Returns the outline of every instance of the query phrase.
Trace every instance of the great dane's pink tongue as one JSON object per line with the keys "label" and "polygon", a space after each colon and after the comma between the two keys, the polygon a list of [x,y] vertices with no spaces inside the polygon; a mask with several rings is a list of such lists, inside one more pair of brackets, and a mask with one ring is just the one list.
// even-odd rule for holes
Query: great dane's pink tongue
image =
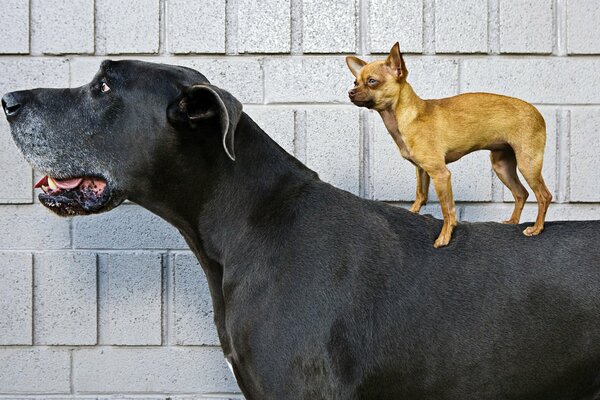
{"label": "great dane's pink tongue", "polygon": [[76,178],[60,180],[55,178],[47,177],[49,176],[45,176],[39,180],[34,186],[36,188],[43,186],[48,186],[49,184],[48,182],[50,178],[55,183],[58,188],[66,190],[73,189],[79,186],[82,182],[84,178],[80,177],[81,178]]}
{"label": "great dane's pink tongue", "polygon": [[83,178],[76,178],[61,180],[56,179],[52,178],[55,182],[58,187],[62,189],[68,190],[69,189],[73,189],[79,186],[83,180]]}

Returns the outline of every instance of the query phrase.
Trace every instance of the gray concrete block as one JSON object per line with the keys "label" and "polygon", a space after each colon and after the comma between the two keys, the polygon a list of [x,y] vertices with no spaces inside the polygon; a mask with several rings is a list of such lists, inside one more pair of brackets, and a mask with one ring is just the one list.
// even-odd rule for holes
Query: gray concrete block
{"label": "gray concrete block", "polygon": [[32,345],[32,291],[33,278],[32,267],[32,257],[30,253],[0,253],[0,311],[0,345]]}
{"label": "gray concrete block", "polygon": [[[478,151],[467,155],[455,162],[447,166],[452,175],[451,179],[454,197],[455,201],[490,201],[492,198],[492,188],[491,184],[493,171],[492,170],[488,151]],[[432,184],[431,190],[432,192],[430,198],[434,201],[438,201]]]}
{"label": "gray concrete block", "polygon": [[100,53],[114,54],[157,53],[159,49],[159,19],[160,9],[159,0],[142,0],[132,1],[110,0],[96,0],[96,12],[97,40]]}
{"label": "gray concrete block", "polygon": [[4,183],[0,187],[0,204],[23,204],[32,203],[33,199],[33,188],[32,171],[30,166],[25,160],[12,139],[9,126],[5,119],[1,117],[0,126],[0,174],[3,178]]}
{"label": "gray concrete block", "polygon": [[303,26],[302,30],[303,42],[303,49],[305,53],[349,53],[356,52],[357,0],[338,0],[329,2],[325,2],[317,0],[303,0],[302,5]]}
{"label": "gray concrete block", "polygon": [[370,194],[373,199],[392,201],[414,201],[416,193],[416,170],[414,165],[403,159],[395,142],[385,127],[379,114],[374,111],[370,111],[368,119],[370,139],[369,152],[370,178]]}
{"label": "gray concrete block", "polygon": [[87,0],[56,0],[52,1],[42,0],[31,0],[31,48],[32,52],[50,54],[84,53],[89,54],[94,52],[94,3]]}
{"label": "gray concrete block", "polygon": [[[542,175],[548,188],[553,195],[553,201],[556,201],[556,189],[558,185],[557,178],[557,158],[558,148],[557,137],[558,135],[556,119],[556,110],[552,107],[538,107],[543,116],[546,123],[546,144],[544,152],[544,159]],[[518,172],[519,178],[528,191],[530,195],[527,202],[536,202],[535,196],[531,189],[520,173]],[[509,189],[498,180],[498,184],[503,187],[503,195],[504,201],[515,201]],[[499,179],[497,178],[494,173],[494,179]]]}
{"label": "gray concrete block", "polygon": [[2,41],[0,41],[0,53],[5,54],[27,54],[29,51],[29,21],[30,7],[29,2],[18,0],[3,0],[0,4],[0,37],[2,37]]}
{"label": "gray concrete block", "polygon": [[175,332],[175,345],[220,345],[214,321],[213,308],[207,281],[200,265],[193,254],[176,254],[173,258],[173,281],[174,285],[173,298],[174,309],[173,313]]}
{"label": "gray concrete block", "polygon": [[70,393],[70,355],[68,350],[57,350],[45,348],[30,348],[9,349],[3,348],[0,352],[0,394],[55,394]]}
{"label": "gray concrete block", "polygon": [[166,2],[167,12],[167,40],[169,51],[173,53],[183,54],[188,53],[225,53],[225,11],[226,7],[225,0],[198,0],[194,1],[180,0],[170,0]]}
{"label": "gray concrete block", "polygon": [[308,58],[295,58],[270,58],[264,60],[265,98],[266,103],[304,102],[325,103],[347,103],[347,92],[353,82],[354,78],[346,65],[343,57],[327,58],[312,57]]}
{"label": "gray concrete block", "polygon": [[585,0],[570,0],[565,2],[567,7],[567,49],[569,54],[596,54],[600,53],[600,9],[595,1]]}
{"label": "gray concrete block", "polygon": [[[396,144],[383,124],[379,115],[372,112],[369,116],[369,128],[371,132],[370,160],[371,176],[370,185],[373,199],[393,201],[414,201],[416,196],[416,169],[413,164],[402,158]],[[489,152],[485,151],[471,153],[454,163],[447,165],[452,174],[451,179],[454,197],[455,201],[491,201],[491,185],[492,173]],[[429,193],[429,202],[438,202],[434,189],[433,182],[431,182]]]}
{"label": "gray concrete block", "polygon": [[[600,103],[600,59],[590,58],[568,58],[563,57],[529,58],[524,59],[487,57],[465,59],[461,61],[461,88],[463,92],[484,91],[512,96],[537,104],[551,103],[556,104],[579,104]],[[568,90],[565,90],[565,80],[559,77],[568,77]]]}
{"label": "gray concrete block", "polygon": [[306,164],[318,173],[320,178],[324,181],[355,194],[359,194],[359,167],[361,140],[359,112],[358,108],[346,107],[306,109]]}
{"label": "gray concrete block", "polygon": [[243,103],[263,103],[263,73],[258,59],[249,57],[242,57],[233,59],[223,58],[212,58],[184,59],[166,59],[165,62],[182,65],[195,69],[207,77],[211,83],[228,91]]}
{"label": "gray concrete block", "polygon": [[71,252],[54,252],[34,254],[34,343],[41,345],[93,345],[97,343],[97,307],[96,258],[93,253]]}
{"label": "gray concrete block", "polygon": [[294,148],[295,114],[293,109],[289,108],[249,106],[244,108],[247,114],[273,139],[290,154],[294,154]]}
{"label": "gray concrete block", "polygon": [[554,40],[554,32],[553,19],[554,17],[553,0],[499,0],[499,15],[500,23],[499,27],[500,49],[501,53],[551,53],[553,48]]}
{"label": "gray concrete block", "polygon": [[76,248],[95,249],[166,249],[170,248],[181,249],[187,249],[185,242],[177,230],[159,217],[140,207],[132,204],[125,204],[110,212],[73,220],[73,243]]}
{"label": "gray concrete block", "polygon": [[241,53],[286,53],[290,52],[291,46],[291,0],[265,0],[258,2],[254,0],[240,0],[238,7],[238,51]]}
{"label": "gray concrete block", "polygon": [[[63,60],[53,59],[6,58],[0,61],[0,93],[3,94],[11,91],[27,89],[38,87],[64,87],[68,86],[69,64]],[[8,125],[5,118],[0,118],[0,174],[5,182],[0,188],[0,203],[6,204],[13,203],[31,203],[33,198],[32,194],[33,184],[31,169],[13,142]]]}
{"label": "gray concrete block", "polygon": [[69,220],[65,218],[60,218],[50,211],[38,204],[21,206],[15,205],[7,205],[0,207],[0,249],[63,249],[70,246]]}
{"label": "gray concrete block", "polygon": [[74,390],[79,393],[93,393],[104,392],[108,387],[112,393],[216,393],[239,392],[233,376],[228,369],[221,349],[214,347],[172,347],[150,348],[117,348],[75,349],[73,356],[73,382]]}
{"label": "gray concrete block", "polygon": [[410,0],[400,2],[396,0],[370,0],[368,5],[369,49],[370,53],[388,53],[395,42],[399,41],[402,52],[419,53],[423,51],[423,0]]}
{"label": "gray concrete block", "polygon": [[487,1],[475,0],[465,0],[458,2],[454,0],[435,0],[435,49],[437,53],[472,53],[487,52],[488,48],[487,39]]}
{"label": "gray concrete block", "polygon": [[77,57],[69,60],[70,72],[69,87],[78,87],[90,83],[99,69],[100,65],[105,59],[109,59],[111,57]]}
{"label": "gray concrete block", "polygon": [[600,201],[600,190],[598,184],[600,180],[599,156],[600,152],[600,132],[598,128],[600,125],[600,109],[596,108],[589,109],[586,108],[582,109],[572,109],[571,113],[570,152],[570,201],[596,202]]}
{"label": "gray concrete block", "polygon": [[66,60],[59,58],[31,58],[12,57],[0,59],[0,68],[3,72],[0,76],[0,93],[5,93],[11,91],[37,88],[42,87],[46,88],[50,87],[64,87],[68,86],[69,78],[69,65]]}
{"label": "gray concrete block", "polygon": [[458,94],[459,89],[458,78],[458,62],[454,60],[445,59],[433,57],[415,56],[404,57],[408,72],[408,81],[412,86],[418,96],[425,99],[430,98],[438,98],[449,97]]}
{"label": "gray concrete block", "polygon": [[161,337],[162,329],[161,322],[162,300],[161,296],[162,284],[162,274],[161,255],[157,253],[129,253],[125,254],[110,254],[102,255],[99,272],[99,340],[100,344],[117,345],[160,345],[162,341]]}

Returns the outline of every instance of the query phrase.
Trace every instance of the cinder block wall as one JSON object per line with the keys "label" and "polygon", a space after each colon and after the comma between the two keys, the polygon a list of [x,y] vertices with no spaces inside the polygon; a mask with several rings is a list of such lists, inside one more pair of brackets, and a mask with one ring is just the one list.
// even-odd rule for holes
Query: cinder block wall
{"label": "cinder block wall", "polygon": [[[490,91],[520,97],[538,105],[547,121],[548,135],[544,175],[555,196],[548,219],[600,219],[600,8],[596,0],[194,0],[1,0],[0,5],[0,92],[42,86],[77,86],[91,79],[102,58],[131,58],[186,65],[199,69],[214,83],[228,89],[245,103],[247,112],[286,149],[320,173],[323,179],[362,196],[406,206],[414,199],[414,168],[400,157],[378,116],[347,103],[346,91],[353,80],[344,63],[345,53],[381,58],[397,39],[406,53],[411,82],[422,97],[442,97],[468,91]],[[40,206],[31,188],[36,177],[11,143],[4,117],[0,120],[0,398],[105,398],[116,395],[120,398],[234,397],[238,389],[223,360],[212,323],[211,305],[202,271],[176,230],[136,205],[128,203],[107,214],[87,218],[59,219]],[[512,197],[492,173],[487,152],[477,152],[452,165],[454,191],[461,220],[500,220],[510,215]],[[535,216],[535,204],[528,204],[524,216],[527,221]],[[439,206],[433,202],[425,210],[439,216]]]}

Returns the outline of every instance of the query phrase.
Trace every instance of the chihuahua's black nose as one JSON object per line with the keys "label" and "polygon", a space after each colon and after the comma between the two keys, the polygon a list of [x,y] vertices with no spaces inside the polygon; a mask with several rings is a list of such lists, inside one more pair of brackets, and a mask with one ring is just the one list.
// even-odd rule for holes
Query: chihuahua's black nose
{"label": "chihuahua's black nose", "polygon": [[348,93],[349,97],[352,98],[356,95],[356,94],[355,90],[350,90]]}
{"label": "chihuahua's black nose", "polygon": [[15,93],[11,92],[4,95],[1,100],[2,106],[7,117],[13,117],[18,114],[21,108],[21,104],[18,98]]}

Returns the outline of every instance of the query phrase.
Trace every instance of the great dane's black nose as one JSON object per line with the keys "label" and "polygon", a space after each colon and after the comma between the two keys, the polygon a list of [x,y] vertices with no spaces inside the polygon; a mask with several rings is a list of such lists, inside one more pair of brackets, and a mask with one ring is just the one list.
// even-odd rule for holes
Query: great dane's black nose
{"label": "great dane's black nose", "polygon": [[22,105],[18,95],[14,92],[12,92],[4,95],[1,100],[2,106],[7,117],[12,117],[16,116],[22,107]]}

